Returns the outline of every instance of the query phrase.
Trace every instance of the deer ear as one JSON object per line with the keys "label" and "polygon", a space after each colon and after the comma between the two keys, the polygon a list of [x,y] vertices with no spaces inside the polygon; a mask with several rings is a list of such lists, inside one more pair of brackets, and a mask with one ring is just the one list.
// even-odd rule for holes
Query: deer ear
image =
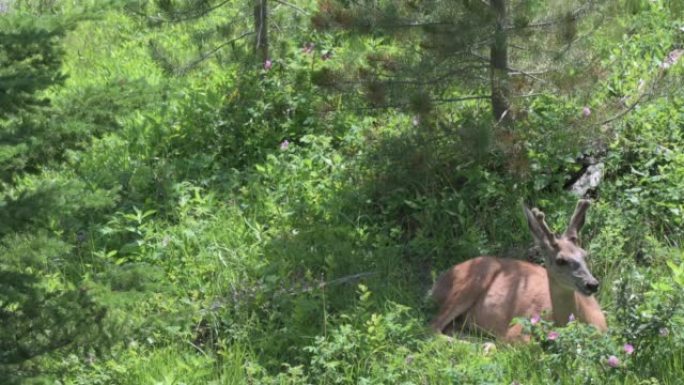
{"label": "deer ear", "polygon": [[585,222],[586,213],[591,204],[590,200],[584,199],[578,201],[575,211],[572,216],[567,229],[564,234],[566,238],[577,240],[579,232],[583,226]]}
{"label": "deer ear", "polygon": [[530,232],[532,233],[535,243],[540,246],[544,246],[548,248],[553,248],[556,244],[555,236],[546,225],[543,212],[535,208],[531,210],[523,204],[523,210],[525,214]]}

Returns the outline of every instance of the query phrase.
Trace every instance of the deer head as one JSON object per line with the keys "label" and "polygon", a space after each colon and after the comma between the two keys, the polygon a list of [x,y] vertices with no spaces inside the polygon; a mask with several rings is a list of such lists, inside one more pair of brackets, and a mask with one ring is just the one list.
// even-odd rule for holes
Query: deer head
{"label": "deer head", "polygon": [[590,205],[590,201],[582,199],[578,203],[566,231],[560,235],[554,234],[546,224],[544,213],[536,208],[531,210],[524,206],[524,210],[530,230],[537,245],[541,248],[549,278],[564,288],[570,290],[575,290],[587,296],[597,292],[599,283],[589,270],[586,261],[588,253],[579,245],[578,234],[584,224],[586,212]]}

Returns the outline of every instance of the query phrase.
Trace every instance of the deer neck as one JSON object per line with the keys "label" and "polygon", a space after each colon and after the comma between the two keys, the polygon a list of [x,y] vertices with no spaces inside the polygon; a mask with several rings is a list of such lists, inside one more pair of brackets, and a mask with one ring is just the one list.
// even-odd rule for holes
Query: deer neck
{"label": "deer neck", "polygon": [[576,309],[577,307],[576,302],[575,291],[562,286],[558,281],[554,279],[552,275],[548,273],[549,288],[551,299],[553,320],[556,325],[563,326],[567,324],[571,314],[578,315]]}

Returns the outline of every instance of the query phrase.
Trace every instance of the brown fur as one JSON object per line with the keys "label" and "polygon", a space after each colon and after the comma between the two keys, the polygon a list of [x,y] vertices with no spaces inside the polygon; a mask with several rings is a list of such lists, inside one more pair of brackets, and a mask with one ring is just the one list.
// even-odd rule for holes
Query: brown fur
{"label": "brown fur", "polygon": [[588,270],[585,262],[586,252],[578,246],[577,234],[584,222],[584,216],[589,205],[588,201],[580,201],[565,233],[560,237],[553,235],[544,221],[544,214],[536,209],[525,211],[530,229],[537,243],[542,249],[548,268],[518,260],[482,256],[456,265],[441,275],[433,286],[432,297],[441,308],[431,324],[434,331],[440,333],[454,320],[460,319],[465,327],[484,331],[506,340],[526,339],[521,334],[521,325],[510,325],[514,317],[530,317],[547,313],[557,325],[565,325],[571,313],[580,321],[593,325],[602,332],[607,329],[605,318],[598,303],[591,293],[596,290],[598,283]]}

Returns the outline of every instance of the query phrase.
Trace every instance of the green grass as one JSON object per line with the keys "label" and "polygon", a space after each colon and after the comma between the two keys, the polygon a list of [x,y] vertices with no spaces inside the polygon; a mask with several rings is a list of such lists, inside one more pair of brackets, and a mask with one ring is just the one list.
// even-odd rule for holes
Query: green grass
{"label": "green grass", "polygon": [[[242,64],[243,45],[180,76],[167,73],[150,54],[150,40],[158,43],[180,63],[186,63],[200,52],[194,47],[199,31],[216,29],[221,20],[244,17],[237,5],[193,24],[153,25],[127,13],[117,3],[84,20],[64,38],[66,85],[48,92],[53,101],[55,124],[72,127],[85,138],[66,151],[63,159],[47,162],[39,174],[19,177],[2,193],[2,204],[18,213],[2,241],[3,255],[37,277],[48,293],[79,289],[107,310],[98,326],[70,349],[60,349],[27,363],[26,375],[44,383],[97,384],[680,384],[684,375],[682,284],[666,261],[681,265],[681,220],[674,209],[681,207],[681,156],[684,140],[673,132],[682,128],[681,103],[681,90],[676,97],[650,100],[649,106],[609,128],[614,138],[599,201],[589,214],[585,236],[594,273],[602,279],[600,299],[612,330],[600,338],[578,325],[561,331],[562,342],[550,343],[542,338],[528,345],[500,345],[486,354],[482,340],[454,341],[431,335],[425,328],[432,313],[424,295],[438,272],[466,258],[526,247],[529,239],[519,208],[520,198],[532,198],[548,211],[550,223],[560,226],[576,200],[555,186],[557,176],[515,174],[503,154],[492,150],[476,162],[459,133],[413,131],[411,117],[394,111],[372,113],[343,108],[333,113],[320,112],[337,101],[305,81],[313,64],[300,53],[301,43],[316,34],[294,21],[280,38],[278,71],[260,72]],[[610,60],[639,63],[609,73],[606,85],[626,76],[635,80],[650,70],[650,40],[672,45],[681,40],[661,18],[662,10],[654,9],[643,15],[637,33],[643,40],[617,41],[607,33],[595,37],[602,47],[625,44]],[[541,140],[535,124],[526,135],[529,164],[559,166],[564,148]],[[455,118],[488,128],[489,116],[473,103],[449,111]],[[563,109],[574,101],[540,98],[531,108]],[[608,368],[605,359],[613,354],[623,359],[621,368]],[[627,341],[642,349],[628,357],[620,349]],[[66,3],[54,13],[75,14],[79,10]],[[609,103],[611,95],[597,92],[595,104]],[[666,142],[672,152],[661,152],[655,144]],[[282,139],[291,141],[286,151],[279,148]],[[664,121],[673,123],[667,130],[657,128]],[[658,335],[667,326],[668,336]]]}

